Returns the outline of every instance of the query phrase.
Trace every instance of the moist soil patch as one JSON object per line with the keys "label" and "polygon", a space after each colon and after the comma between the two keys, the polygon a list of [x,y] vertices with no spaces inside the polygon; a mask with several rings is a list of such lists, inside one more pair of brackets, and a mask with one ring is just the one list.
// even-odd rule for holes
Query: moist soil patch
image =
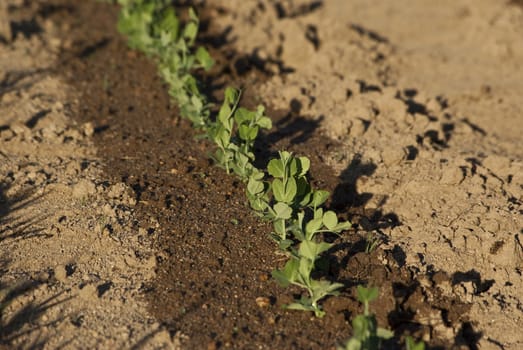
{"label": "moist soil patch", "polygon": [[[380,286],[380,298],[371,305],[381,326],[393,329],[397,336],[388,346],[395,349],[407,333],[426,340],[434,348],[474,348],[479,335],[467,318],[468,304],[442,295],[440,289],[456,282],[444,272],[438,271],[423,275],[405,265],[405,252],[398,247],[365,253],[365,237],[371,233],[384,240],[378,229],[387,225],[401,225],[393,213],[369,212],[361,209],[366,197],[356,192],[355,181],[359,176],[372,174],[373,165],[353,162],[340,179],[326,164],[323,157],[337,147],[337,143],[325,137],[316,127],[301,116],[298,103],[291,111],[269,111],[276,127],[257,144],[261,164],[278,149],[286,149],[311,158],[313,183],[334,193],[331,205],[344,217],[354,222],[354,229],[338,237],[327,237],[336,244],[322,262],[321,275],[344,283],[346,287],[340,296],[323,301],[327,315],[320,320],[309,313],[286,311],[281,306],[300,294],[298,289],[282,289],[270,277],[271,270],[282,265],[284,260],[268,236],[272,228],[254,216],[246,204],[243,184],[213,165],[208,155],[213,150],[207,142],[196,139],[197,135],[172,104],[152,60],[127,48],[125,39],[115,31],[118,8],[92,1],[51,1],[53,8],[63,9],[50,15],[53,20],[67,23],[70,29],[62,39],[71,44],[63,49],[61,66],[57,67],[82,94],[80,121],[94,123],[94,139],[108,178],[124,182],[134,190],[137,201],[135,226],[145,231],[156,249],[157,269],[155,279],[142,285],[143,296],[150,304],[150,312],[168,328],[173,336],[177,333],[186,349],[236,348],[241,349],[327,349],[343,342],[351,333],[350,320],[362,310],[355,297],[355,285],[362,284]],[[217,97],[225,83],[249,85],[244,101],[250,108],[257,103],[255,87],[249,86],[264,77],[263,62],[256,64],[237,54],[229,43],[219,40],[221,33],[205,32],[203,37],[214,46],[213,52],[219,57],[217,67],[204,79]]]}

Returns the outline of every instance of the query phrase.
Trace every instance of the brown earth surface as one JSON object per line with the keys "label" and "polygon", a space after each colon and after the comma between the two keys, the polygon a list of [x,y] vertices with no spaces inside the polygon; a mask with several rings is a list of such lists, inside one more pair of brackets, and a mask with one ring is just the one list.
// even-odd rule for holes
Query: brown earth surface
{"label": "brown earth surface", "polygon": [[[280,148],[312,158],[312,183],[333,193],[329,206],[354,223],[354,228],[340,237],[326,237],[336,244],[321,264],[320,275],[346,284],[341,296],[323,301],[327,316],[321,319],[280,308],[301,291],[281,288],[270,278],[270,271],[284,262],[268,237],[270,226],[254,217],[246,206],[243,185],[214,166],[207,155],[213,150],[180,117],[150,59],[128,49],[124,39],[115,30],[118,8],[98,2],[8,0],[0,5],[0,147],[1,348],[331,349],[351,336],[350,320],[362,310],[354,297],[357,283],[380,286],[380,299],[371,305],[381,325],[396,331],[387,348],[399,348],[406,334],[425,340],[431,349],[518,349],[523,347],[523,280],[523,207],[523,102],[523,8],[519,1],[387,2],[354,0],[306,1],[211,1],[198,8],[203,20],[201,42],[210,48],[218,63],[209,74],[200,76],[217,102],[225,84],[246,87],[243,104],[250,107],[264,103],[276,126],[257,143],[257,155],[260,167]],[[366,236],[378,238],[380,247],[370,254],[364,253]]]}

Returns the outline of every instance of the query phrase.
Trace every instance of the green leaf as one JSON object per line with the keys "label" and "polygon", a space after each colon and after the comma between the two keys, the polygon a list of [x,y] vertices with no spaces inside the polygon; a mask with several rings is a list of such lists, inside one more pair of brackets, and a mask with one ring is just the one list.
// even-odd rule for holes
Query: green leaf
{"label": "green leaf", "polygon": [[194,9],[193,8],[189,8],[189,17],[191,21],[195,22],[199,22],[199,19]]}
{"label": "green leaf", "polygon": [[277,219],[273,221],[273,226],[275,230],[275,231],[279,236],[281,238],[285,238],[286,234],[286,228],[284,219]]}
{"label": "green leaf", "polygon": [[394,333],[392,331],[379,327],[378,327],[376,331],[376,335],[381,339],[385,340],[390,339],[394,336]]}
{"label": "green leaf", "polygon": [[338,295],[339,293],[339,289],[344,287],[345,286],[341,283],[333,283],[327,280],[314,280],[311,282],[311,286],[314,292],[314,294],[316,294],[321,298],[328,295]]}
{"label": "green leaf", "polygon": [[255,113],[248,110],[248,109],[241,107],[239,107],[236,111],[234,115],[234,117],[237,123],[241,125],[242,124],[250,124],[250,122],[254,119]]}
{"label": "green leaf", "polygon": [[201,110],[203,106],[203,103],[201,97],[202,96],[194,95],[191,98],[191,102],[193,106],[194,107],[198,110]]}
{"label": "green leaf", "polygon": [[294,176],[298,177],[299,169],[300,171],[299,160],[296,158],[292,157],[290,160],[289,165],[289,175],[294,177]]}
{"label": "green leaf", "polygon": [[275,204],[273,208],[276,214],[276,218],[287,220],[285,219],[290,219],[292,214],[292,208],[286,204],[281,202],[279,202]]}
{"label": "green leaf", "polygon": [[294,178],[289,178],[285,184],[284,184],[282,180],[278,179],[274,179],[272,183],[272,190],[274,197],[278,202],[291,203],[296,195],[296,183]]}
{"label": "green leaf", "polygon": [[355,338],[352,338],[346,343],[345,348],[340,349],[342,350],[364,350],[363,347],[361,340]]}
{"label": "green leaf", "polygon": [[282,180],[278,179],[274,179],[272,183],[272,191],[275,199],[279,202],[284,202],[285,194],[284,184],[283,184]]}
{"label": "green leaf", "polygon": [[205,48],[200,46],[195,52],[195,56],[197,60],[200,64],[206,71],[210,69],[214,64],[214,61],[208,52]]}
{"label": "green leaf", "polygon": [[287,251],[289,247],[291,247],[293,243],[293,241],[289,239],[283,239],[285,240],[281,240],[278,245],[280,250],[285,251]]}
{"label": "green leaf", "polygon": [[279,151],[280,158],[285,164],[288,163],[292,156],[290,152],[286,151]]}
{"label": "green leaf", "polygon": [[353,332],[353,336],[358,339],[363,341],[367,339],[370,335],[370,331],[368,330],[372,327],[369,323],[370,320],[366,316],[362,315],[357,315],[352,321]]}
{"label": "green leaf", "polygon": [[277,178],[283,178],[285,174],[285,165],[283,161],[279,159],[271,159],[268,164],[267,169],[269,174],[274,177]]}
{"label": "green leaf", "polygon": [[350,229],[352,226],[352,225],[349,221],[345,221],[345,222],[338,223],[337,226],[331,231],[338,233],[342,231]]}
{"label": "green leaf", "polygon": [[288,278],[283,271],[277,270],[273,270],[271,274],[273,278],[277,281],[280,286],[284,288],[288,287],[291,283],[291,282]]}
{"label": "green leaf", "polygon": [[294,202],[293,201],[297,193],[297,184],[295,178],[290,177],[284,185],[284,192],[285,190],[284,197],[284,201],[288,203]]}
{"label": "green leaf", "polygon": [[299,206],[302,208],[307,207],[309,204],[311,200],[311,195],[312,194],[308,193],[304,196],[302,196],[301,201],[300,199]]}
{"label": "green leaf", "polygon": [[296,179],[297,185],[297,195],[302,196],[306,194],[307,193],[309,193],[311,188],[305,177],[300,177]]}
{"label": "green leaf", "polygon": [[[312,260],[306,257],[300,256],[299,263],[298,273],[296,277],[298,283],[304,286],[309,286],[311,277],[310,274],[314,267],[314,260]],[[308,241],[303,241],[306,242]]]}
{"label": "green leaf", "polygon": [[421,341],[418,343],[416,343],[414,339],[410,336],[407,336],[406,339],[406,350],[425,350],[425,345],[423,341]]}
{"label": "green leaf", "polygon": [[292,233],[295,239],[296,239],[301,242],[302,241],[306,240],[306,236],[305,236],[303,231],[300,229],[296,227],[292,228],[294,227],[291,226],[290,230]]}
{"label": "green leaf", "polygon": [[229,105],[234,105],[237,101],[239,98],[239,91],[236,89],[231,87],[227,87],[225,90],[224,95],[224,103],[228,104]]}
{"label": "green leaf", "polygon": [[240,169],[241,173],[245,173],[248,170],[249,166],[250,158],[246,154],[239,152],[235,152],[235,158],[236,164]]}
{"label": "green leaf", "polygon": [[229,119],[231,116],[232,111],[230,105],[225,102],[224,102],[222,106],[219,111],[218,115],[218,119],[221,124],[225,126],[228,126],[229,124]]}
{"label": "green leaf", "polygon": [[315,311],[315,309],[312,305],[308,305],[297,302],[293,302],[295,303],[292,303],[285,305],[285,308],[291,310],[310,311]]}
{"label": "green leaf", "polygon": [[317,190],[313,192],[313,197],[311,205],[315,207],[318,207],[325,203],[325,202],[328,198],[330,194],[328,191],[321,190]]}
{"label": "green leaf", "polygon": [[255,169],[250,177],[256,180],[261,180],[263,179],[265,175],[263,171],[259,171],[261,170],[255,168]]}
{"label": "green leaf", "polygon": [[300,243],[299,251],[299,255],[311,260],[313,263],[320,255],[320,254],[328,250],[332,245],[328,243],[322,242],[318,243],[311,241],[307,241],[307,240]]}
{"label": "green leaf", "polygon": [[215,152],[214,158],[216,162],[220,164],[224,164],[225,155],[222,149],[217,149]]}
{"label": "green leaf", "polygon": [[272,121],[270,118],[266,117],[262,117],[257,121],[257,125],[262,128],[267,129],[271,129],[272,127]]}
{"label": "green leaf", "polygon": [[259,198],[251,199],[250,197],[249,201],[252,209],[258,212],[264,212],[268,207],[268,206],[267,202]]}
{"label": "green leaf", "polygon": [[239,134],[240,138],[246,141],[248,141],[255,140],[258,133],[258,127],[250,127],[244,124],[239,126]]}
{"label": "green leaf", "polygon": [[310,167],[310,160],[306,157],[298,157],[300,165],[299,168],[299,175],[302,176],[303,176],[309,171]]}
{"label": "green leaf", "polygon": [[358,285],[357,288],[357,299],[362,303],[368,303],[374,300],[378,297],[379,293],[379,291],[377,287],[375,287],[367,288],[360,285]]}
{"label": "green leaf", "polygon": [[306,236],[308,240],[312,239],[313,235],[321,228],[322,224],[322,218],[318,218],[316,219],[311,220],[306,224],[305,228]]}
{"label": "green leaf", "polygon": [[263,182],[255,179],[252,177],[250,177],[248,182],[247,185],[247,190],[249,194],[255,195],[260,193],[264,191],[265,187]]}
{"label": "green leaf", "polygon": [[331,211],[328,211],[324,213],[323,218],[323,224],[328,228],[326,229],[332,230],[337,227],[338,221],[337,216],[335,212]]}
{"label": "green leaf", "polygon": [[231,136],[229,132],[223,128],[220,128],[218,131],[215,139],[217,144],[222,148],[227,148],[229,145]]}
{"label": "green leaf", "polygon": [[298,271],[299,261],[295,259],[290,259],[285,265],[283,270],[276,270],[272,271],[272,275],[282,287],[286,287],[290,284],[295,282]]}
{"label": "green leaf", "polygon": [[169,34],[169,39],[172,41],[176,41],[178,37],[179,21],[175,13],[174,8],[171,7],[162,12],[162,18],[158,25],[161,31],[165,32]]}
{"label": "green leaf", "polygon": [[190,44],[192,44],[196,38],[196,37],[198,30],[198,23],[193,21],[194,22],[188,22],[185,26],[182,35],[183,38],[189,41]]}

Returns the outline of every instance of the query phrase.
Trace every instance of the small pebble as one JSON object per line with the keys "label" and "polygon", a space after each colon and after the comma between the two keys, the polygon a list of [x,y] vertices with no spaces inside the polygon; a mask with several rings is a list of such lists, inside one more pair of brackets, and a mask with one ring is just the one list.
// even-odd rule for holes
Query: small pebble
{"label": "small pebble", "polygon": [[268,307],[270,305],[270,301],[269,298],[265,297],[257,297],[256,300],[257,305],[261,308]]}

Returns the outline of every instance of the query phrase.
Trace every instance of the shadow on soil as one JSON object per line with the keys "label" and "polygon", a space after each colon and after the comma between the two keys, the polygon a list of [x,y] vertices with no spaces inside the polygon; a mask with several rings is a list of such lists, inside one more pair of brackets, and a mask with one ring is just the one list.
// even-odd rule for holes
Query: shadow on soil
{"label": "shadow on soil", "polygon": [[[2,317],[0,335],[0,346],[12,346],[15,342],[18,349],[41,349],[48,342],[48,338],[42,335],[42,329],[59,322],[63,321],[63,317],[51,321],[43,322],[42,317],[48,310],[67,301],[59,298],[61,294],[55,295],[41,302],[37,303],[30,302],[5,319],[4,310],[8,305],[24,295],[30,293],[42,284],[36,281],[29,281],[12,285],[0,285],[0,294],[2,294],[0,301],[0,316]],[[17,339],[22,338],[27,339],[20,344]],[[30,333],[32,335],[27,337]]]}
{"label": "shadow on soil", "polygon": [[[42,328],[58,321],[47,322],[43,324],[39,322],[42,316],[48,309],[61,303],[66,300],[57,301],[59,294],[39,303],[29,302],[7,318],[4,314],[4,310],[12,303],[21,297],[30,293],[43,283],[37,281],[29,280],[24,282],[0,283],[0,348],[12,348],[13,342],[17,342],[17,348],[24,349],[40,349],[48,340],[39,333]],[[8,239],[25,238],[37,236],[41,236],[41,229],[34,229],[34,224],[40,221],[40,217],[35,217],[24,220],[16,216],[16,212],[32,204],[41,198],[34,196],[30,191],[8,198],[5,194],[9,187],[5,184],[0,184],[0,242]],[[4,250],[0,259],[0,272],[3,276],[8,270],[10,261],[9,257]],[[18,338],[30,339],[20,343]],[[28,338],[26,336],[31,333],[37,334]]]}
{"label": "shadow on soil", "polygon": [[19,211],[37,203],[42,197],[42,195],[35,195],[33,190],[25,190],[7,198],[5,193],[9,187],[5,184],[0,184],[0,242],[9,239],[27,238],[36,237],[48,237],[48,234],[43,233],[43,228],[38,227],[38,223],[44,218],[40,215],[19,215]]}
{"label": "shadow on soil", "polygon": [[34,69],[36,70],[24,71],[15,71],[7,72],[0,83],[0,98],[4,95],[13,91],[18,91],[25,90],[29,88],[36,83],[40,81],[44,78],[44,74],[49,71],[45,69]]}
{"label": "shadow on soil", "polygon": [[[47,282],[29,277],[25,277],[9,282],[0,282],[0,349],[12,349],[15,343],[17,349],[42,349],[49,340],[44,334],[44,329],[62,322],[67,317],[62,315],[49,321],[43,320],[43,316],[50,309],[67,302],[72,297],[62,298],[63,292],[58,293],[42,301],[29,301],[29,297],[33,292]],[[33,191],[27,191],[8,197],[5,193],[10,187],[5,184],[0,184],[0,243],[6,241],[20,238],[24,239],[39,236],[48,236],[41,233],[43,229],[35,228],[35,224],[41,221],[42,217],[36,216],[23,219],[27,214],[17,214],[21,210],[26,209],[40,200],[42,196],[35,196]],[[0,276],[2,277],[9,271],[10,259],[8,253],[4,250],[0,258]],[[16,304],[16,310],[7,316],[5,310],[12,304]]]}

